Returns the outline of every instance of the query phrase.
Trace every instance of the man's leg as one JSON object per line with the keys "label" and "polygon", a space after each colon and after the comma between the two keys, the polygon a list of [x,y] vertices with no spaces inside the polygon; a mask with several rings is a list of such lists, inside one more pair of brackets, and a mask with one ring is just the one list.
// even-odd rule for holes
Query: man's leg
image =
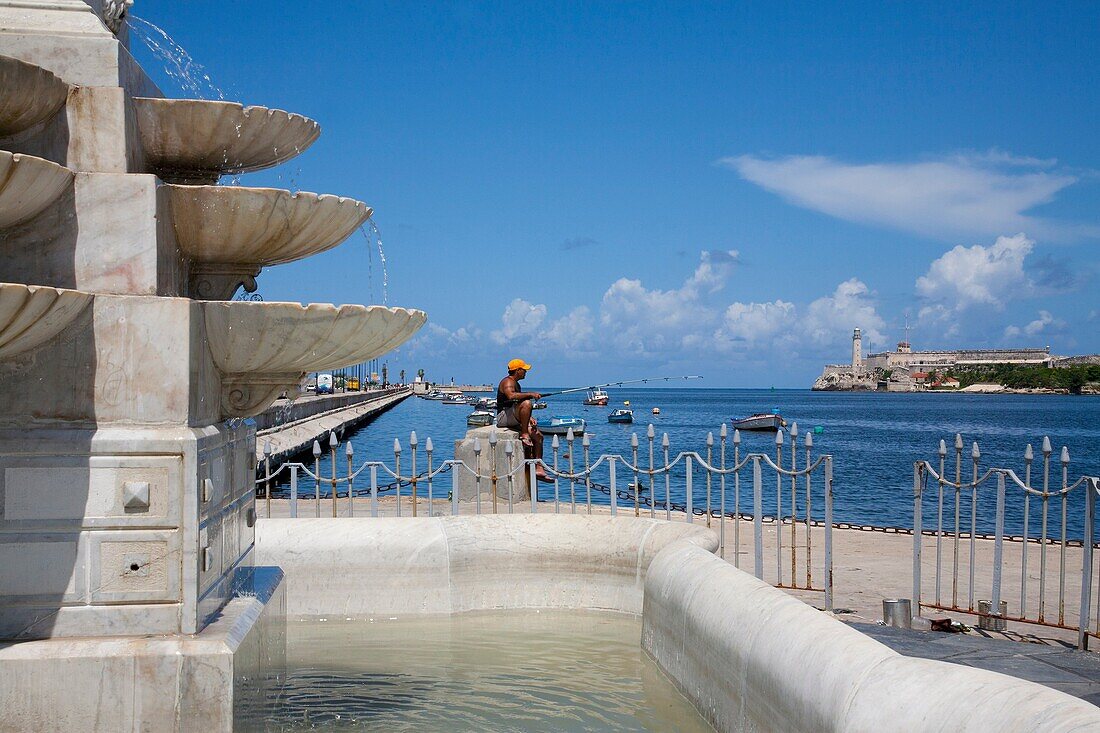
{"label": "man's leg", "polygon": [[524,400],[515,406],[514,410],[519,424],[519,430],[525,445],[530,445],[530,424],[532,409],[530,400]]}
{"label": "man's leg", "polygon": [[[538,459],[542,459],[543,455],[544,436],[537,427],[533,431],[532,435],[531,458]],[[546,473],[544,466],[541,463],[536,465],[536,475],[539,479],[548,481],[551,480]]]}

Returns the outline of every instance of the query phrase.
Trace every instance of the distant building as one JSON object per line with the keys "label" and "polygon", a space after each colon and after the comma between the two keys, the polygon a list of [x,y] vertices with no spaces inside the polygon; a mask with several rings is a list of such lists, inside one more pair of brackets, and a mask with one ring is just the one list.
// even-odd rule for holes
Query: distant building
{"label": "distant building", "polygon": [[862,355],[862,330],[856,327],[853,331],[851,363],[827,365],[814,385],[814,389],[864,390],[915,391],[931,388],[958,388],[957,380],[943,377],[946,372],[958,367],[1006,364],[1054,366],[1059,357],[1050,356],[1050,347],[1014,349],[976,349],[913,351],[908,339],[898,342],[896,351],[886,351]]}

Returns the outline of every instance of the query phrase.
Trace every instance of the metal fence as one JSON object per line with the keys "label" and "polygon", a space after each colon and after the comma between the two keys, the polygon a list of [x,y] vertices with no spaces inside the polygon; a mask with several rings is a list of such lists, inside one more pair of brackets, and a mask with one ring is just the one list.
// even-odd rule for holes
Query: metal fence
{"label": "metal fence", "polygon": [[[704,451],[681,451],[673,457],[667,433],[658,442],[652,424],[646,433],[648,461],[639,460],[641,444],[636,433],[631,436],[631,455],[602,454],[592,459],[588,436],[552,436],[549,459],[527,460],[515,455],[511,470],[498,472],[497,454],[501,451],[511,460],[517,441],[501,439],[494,429],[484,444],[474,439],[475,465],[455,459],[438,460],[430,437],[422,445],[413,431],[405,447],[395,438],[392,464],[375,460],[357,461],[350,441],[341,448],[334,432],[328,438],[329,476],[322,475],[322,443],[313,442],[313,468],[301,462],[287,462],[272,471],[270,451],[261,465],[256,490],[272,517],[272,484],[288,480],[285,516],[428,516],[525,512],[630,514],[673,521],[702,522],[718,531],[720,555],[733,551],[732,563],[739,567],[751,547],[754,575],[779,587],[824,593],[825,609],[833,609],[832,516],[833,483],[831,454],[813,455],[813,434],[806,434],[800,442],[797,424],[776,434],[774,456],[760,452],[742,452],[739,431],[729,435],[725,425],[706,436]],[[463,472],[474,481],[473,497],[460,501],[459,477]],[[542,483],[535,476],[540,465],[552,482]],[[579,442],[583,459],[579,467],[574,449]],[[673,480],[683,501],[673,501]],[[478,472],[483,453],[489,470]],[[347,469],[340,476],[340,451]],[[774,564],[766,567],[765,556],[774,557]],[[817,543],[824,549],[815,563]],[[450,485],[438,486],[448,473]]]}
{"label": "metal fence", "polygon": [[[1070,452],[1064,446],[1055,460],[1049,438],[1042,439],[1041,464],[1036,466],[1033,448],[1029,443],[1023,455],[1023,478],[1014,469],[999,467],[982,468],[980,447],[974,442],[966,460],[962,435],[954,436],[953,479],[946,441],[939,444],[938,467],[925,460],[914,463],[913,596],[916,607],[975,614],[991,623],[1013,621],[1078,631],[1078,648],[1087,649],[1088,636],[1100,636],[1100,607],[1095,615],[1097,625],[1090,629],[1094,560],[1094,518],[1100,479],[1083,475],[1070,482]],[[925,552],[934,552],[934,575],[931,593],[926,595],[922,575]],[[935,529],[925,529],[925,513],[934,512]],[[1019,603],[1014,614],[1007,609],[1018,597]],[[978,598],[979,591],[988,587],[988,598]],[[934,538],[932,547],[925,548],[928,536]],[[944,509],[950,511],[945,524]]]}

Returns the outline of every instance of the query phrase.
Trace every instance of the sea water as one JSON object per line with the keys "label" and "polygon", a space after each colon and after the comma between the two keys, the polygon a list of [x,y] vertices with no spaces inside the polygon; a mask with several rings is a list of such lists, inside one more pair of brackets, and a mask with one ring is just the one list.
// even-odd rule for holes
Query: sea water
{"label": "sea water", "polygon": [[[1024,447],[1031,442],[1036,458],[1032,481],[1040,472],[1042,436],[1050,436],[1053,446],[1051,485],[1061,485],[1060,448],[1069,447],[1071,480],[1083,474],[1100,475],[1100,396],[860,393],[814,392],[808,390],[610,389],[609,407],[583,406],[584,393],[547,398],[548,409],[534,412],[537,419],[547,421],[551,416],[574,415],[587,420],[593,460],[604,452],[630,457],[630,435],[639,436],[641,462],[648,467],[647,425],[653,422],[656,433],[656,463],[661,464],[660,436],[669,434],[672,456],[683,450],[694,450],[705,457],[707,432],[714,434],[717,463],[721,423],[756,412],[778,410],[789,423],[799,423],[800,466],[805,453],[801,445],[806,432],[821,427],[814,437],[814,455],[828,453],[834,457],[834,521],[904,527],[912,525],[913,462],[924,458],[936,465],[939,440],[946,439],[949,451],[949,474],[953,477],[953,436],[960,432],[966,442],[963,457],[963,477],[969,479],[971,441],[979,442],[982,466],[1013,467],[1022,478]],[[392,466],[394,437],[403,443],[402,473],[409,469],[408,435],[415,429],[420,443],[418,470],[425,470],[424,440],[431,436],[436,450],[435,463],[453,457],[453,441],[464,436],[469,408],[411,397],[349,436],[357,460],[381,460]],[[775,433],[742,433],[742,451],[760,451],[775,455]],[[979,530],[991,531],[996,484],[989,482],[980,502]],[[606,414],[628,400],[636,418],[632,425],[608,424]],[[1008,503],[1006,518],[1008,532],[1020,532],[1022,500]],[[682,464],[672,475],[672,501],[683,502],[686,488]],[[1069,536],[1080,536],[1079,491],[1067,522]],[[751,468],[742,473],[742,511],[749,511]],[[774,513],[774,491],[764,491],[764,513]],[[584,465],[579,439],[573,453],[576,467]],[[789,465],[790,437],[785,435],[784,464]],[[632,477],[620,466],[618,479],[624,486]],[[696,466],[695,492],[702,491],[702,474]],[[593,502],[608,504],[608,495],[596,491]],[[727,482],[727,509],[732,507],[732,481]],[[969,502],[963,502],[962,518],[968,528]],[[550,499],[552,489],[542,485],[539,496]],[[821,519],[823,508],[820,501],[814,505],[815,518]],[[450,480],[443,476],[437,487],[445,492]],[[609,481],[605,470],[595,478],[605,484]],[[732,462],[732,443],[727,443],[727,462]],[[663,501],[663,480],[659,479],[658,499]],[[551,390],[525,384],[524,389]],[[551,462],[548,437],[546,460]],[[695,493],[697,508],[702,494]]]}
{"label": "sea water", "polygon": [[713,730],[640,648],[641,623],[637,617],[600,612],[528,610],[397,619],[293,621],[288,624],[286,685],[277,699],[270,700],[254,720],[237,722],[237,730],[293,731],[306,730],[359,731],[679,731],[689,733]]}

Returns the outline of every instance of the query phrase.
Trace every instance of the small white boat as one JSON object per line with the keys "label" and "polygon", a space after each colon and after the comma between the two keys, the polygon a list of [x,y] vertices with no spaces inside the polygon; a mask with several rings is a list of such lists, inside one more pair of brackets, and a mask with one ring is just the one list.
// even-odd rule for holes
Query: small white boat
{"label": "small white boat", "polygon": [[588,391],[587,395],[582,404],[593,406],[607,406],[609,402],[609,396],[605,391],[599,388],[595,388]]}
{"label": "small white boat", "polygon": [[467,416],[467,425],[470,427],[482,427],[492,425],[495,421],[495,414],[487,410],[476,410]]}
{"label": "small white boat", "polygon": [[469,399],[461,393],[458,393],[447,396],[443,401],[443,405],[469,405]]}
{"label": "small white boat", "polygon": [[766,431],[775,432],[786,426],[786,421],[777,413],[757,413],[747,417],[738,419],[738,418],[731,419],[734,428],[738,430],[747,431]]}

